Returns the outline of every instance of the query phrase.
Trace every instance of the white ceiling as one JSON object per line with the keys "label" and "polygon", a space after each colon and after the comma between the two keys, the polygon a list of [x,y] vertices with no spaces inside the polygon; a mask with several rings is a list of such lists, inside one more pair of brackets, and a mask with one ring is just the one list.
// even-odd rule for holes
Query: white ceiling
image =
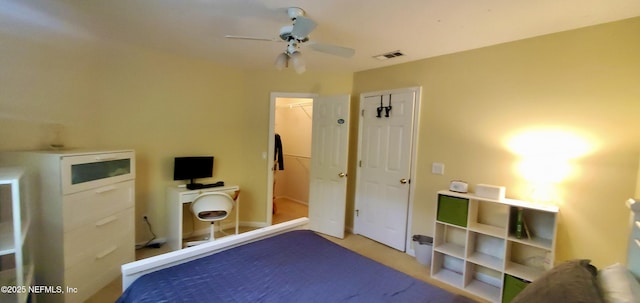
{"label": "white ceiling", "polygon": [[[50,43],[100,42],[133,44],[142,47],[213,60],[222,63],[251,68],[272,69],[277,55],[285,49],[285,43],[225,39],[224,35],[240,35],[275,38],[282,26],[291,24],[285,12],[288,6],[301,7],[318,25],[309,37],[315,41],[356,48],[356,56],[347,59],[305,49],[301,50],[307,63],[307,70],[358,71],[507,42],[535,36],[633,17],[640,15],[640,0],[405,0],[383,1],[359,0],[46,0],[1,0],[0,5],[0,33],[40,40]],[[401,49],[405,56],[384,61],[374,60],[373,55]]]}

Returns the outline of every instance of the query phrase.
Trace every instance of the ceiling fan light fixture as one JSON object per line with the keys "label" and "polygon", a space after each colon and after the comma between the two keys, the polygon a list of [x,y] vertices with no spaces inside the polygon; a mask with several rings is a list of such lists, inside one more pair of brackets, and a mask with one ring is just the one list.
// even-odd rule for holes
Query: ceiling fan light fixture
{"label": "ceiling fan light fixture", "polygon": [[297,51],[291,53],[290,56],[293,67],[296,72],[296,73],[301,74],[305,72],[306,70],[306,65],[304,60],[302,57],[301,53]]}
{"label": "ceiling fan light fixture", "polygon": [[275,64],[276,69],[281,70],[287,67],[288,60],[289,58],[287,54],[283,52],[279,54],[276,59]]}

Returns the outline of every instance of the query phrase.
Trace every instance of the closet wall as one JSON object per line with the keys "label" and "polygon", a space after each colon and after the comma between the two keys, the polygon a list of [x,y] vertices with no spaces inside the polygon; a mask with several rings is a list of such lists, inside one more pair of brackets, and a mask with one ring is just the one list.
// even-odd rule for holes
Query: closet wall
{"label": "closet wall", "polygon": [[312,99],[299,99],[279,98],[276,100],[275,119],[275,132],[280,135],[282,141],[284,158],[284,170],[277,170],[274,177],[275,183],[274,197],[278,198],[285,198],[308,205],[311,150],[312,109]]}

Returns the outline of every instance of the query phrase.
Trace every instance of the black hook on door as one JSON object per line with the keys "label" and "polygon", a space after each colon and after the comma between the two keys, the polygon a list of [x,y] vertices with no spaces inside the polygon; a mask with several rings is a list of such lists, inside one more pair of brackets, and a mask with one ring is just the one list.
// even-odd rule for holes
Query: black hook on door
{"label": "black hook on door", "polygon": [[391,101],[391,93],[389,96],[389,105],[385,107],[385,117],[387,117],[387,119],[390,115],[390,111],[392,110]]}
{"label": "black hook on door", "polygon": [[390,117],[390,113],[392,109],[391,102],[391,93],[389,96],[389,104],[388,106],[384,106],[383,103],[383,97],[381,94],[380,99],[380,106],[376,108],[377,113],[376,117],[379,118],[383,117],[382,116],[382,112],[384,109],[385,113],[385,117]]}
{"label": "black hook on door", "polygon": [[380,105],[377,109],[377,116],[375,117],[380,118],[381,118],[381,114],[382,110],[386,107],[383,106],[383,97],[381,94],[380,99]]}

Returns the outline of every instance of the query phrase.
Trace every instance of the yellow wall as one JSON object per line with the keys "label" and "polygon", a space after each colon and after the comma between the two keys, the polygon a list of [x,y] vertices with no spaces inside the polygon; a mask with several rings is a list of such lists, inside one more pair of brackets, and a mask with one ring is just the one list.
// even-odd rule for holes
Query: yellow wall
{"label": "yellow wall", "polygon": [[261,153],[267,152],[270,93],[275,91],[327,94],[348,93],[352,86],[352,73],[306,73],[300,76],[290,71],[248,71],[196,59],[109,43],[90,45],[44,43],[26,36],[12,36],[0,31],[0,62],[3,67],[0,71],[0,150],[29,150],[46,148],[53,139],[56,130],[60,130],[60,140],[68,147],[93,148],[131,148],[136,150],[137,162],[136,195],[136,241],[143,242],[151,236],[142,219],[143,214],[148,215],[154,231],[161,238],[165,233],[165,186],[178,184],[172,180],[173,157],[189,155],[215,155],[214,178],[203,182],[223,180],[228,184],[239,184],[242,188],[242,209],[239,220],[253,224],[266,223],[267,164]]}
{"label": "yellow wall", "polygon": [[[516,169],[522,158],[510,149],[509,139],[528,130],[558,130],[575,135],[587,142],[583,154],[567,161],[571,174],[551,184],[553,201],[561,206],[561,218],[558,232],[557,259],[590,258],[599,266],[625,261],[628,214],[623,202],[635,193],[640,146],[640,87],[638,83],[640,78],[640,18],[550,35],[378,69],[355,73],[353,94],[403,87],[422,86],[422,97],[418,143],[417,175],[412,227],[409,233],[433,234],[433,225],[436,191],[447,188],[450,180],[466,180],[474,190],[475,184],[482,183],[506,186],[508,198],[534,199],[531,193],[534,183]],[[545,157],[544,153],[557,154],[569,149],[564,138],[557,142],[545,143],[554,137],[547,133],[539,142],[534,138],[527,141],[536,144],[524,151],[545,147],[536,157]],[[445,163],[445,176],[430,174],[432,161]]]}
{"label": "yellow wall", "polygon": [[[479,183],[505,185],[510,197],[528,199],[529,183],[513,168],[519,160],[505,145],[505,139],[523,129],[550,126],[565,128],[586,138],[593,144],[593,150],[572,162],[575,174],[557,184],[557,201],[561,206],[558,251],[558,260],[580,257],[592,258],[598,266],[625,260],[628,215],[622,203],[636,192],[639,164],[640,70],[640,17],[629,20],[546,36],[359,73],[325,73],[309,71],[301,76],[291,72],[239,70],[228,66],[151,51],[112,45],[47,44],[37,39],[0,32],[0,150],[33,149],[47,147],[57,129],[66,146],[83,147],[132,148],[137,151],[137,241],[145,241],[149,235],[140,218],[142,213],[148,214],[158,236],[164,235],[164,186],[175,184],[171,179],[172,159],[176,155],[211,154],[216,156],[215,179],[239,184],[243,187],[241,221],[264,222],[267,208],[266,163],[261,154],[267,151],[270,92],[294,92],[330,95],[352,92],[352,129],[357,130],[357,96],[365,92],[422,85],[421,123],[419,138],[414,216],[410,233],[432,234],[435,191],[446,187],[451,179],[464,179],[472,185]],[[445,162],[445,176],[430,175],[431,162]],[[351,202],[355,177],[353,172],[349,177]],[[353,202],[348,205],[348,227],[351,223]]]}
{"label": "yellow wall", "polygon": [[65,141],[66,145],[78,146],[94,144],[95,125],[90,124],[94,116],[95,95],[93,89],[97,83],[94,79],[97,75],[94,49],[85,45],[74,45],[54,46],[34,37],[26,36],[15,36],[5,31],[0,32],[0,150],[42,149],[47,147],[54,141]]}
{"label": "yellow wall", "polygon": [[197,156],[214,155],[214,177],[208,180],[197,180],[206,183],[223,180],[229,184],[242,184],[243,174],[234,168],[242,165],[242,159],[237,156],[242,150],[241,132],[243,121],[243,88],[244,74],[239,70],[202,61],[130,48],[115,47],[103,50],[101,66],[101,85],[97,95],[98,116],[95,121],[99,126],[100,145],[112,148],[135,148],[137,158],[136,197],[137,241],[143,241],[151,236],[146,225],[140,220],[144,214],[149,217],[155,233],[159,236],[165,235],[164,224],[166,216],[165,187],[181,183],[172,181],[173,158],[177,156]]}
{"label": "yellow wall", "polygon": [[[101,86],[98,118],[100,145],[119,148],[130,147],[136,149],[137,161],[136,195],[137,241],[143,241],[149,237],[148,228],[140,219],[144,214],[148,215],[156,233],[160,236],[164,235],[165,209],[165,188],[180,183],[172,181],[173,160],[174,156],[203,155],[215,155],[214,177],[204,183],[222,180],[227,184],[237,184],[241,186],[241,206],[240,221],[250,225],[264,224],[266,220],[267,194],[267,160],[262,158],[262,153],[267,151],[270,95],[271,91],[292,92],[330,93],[335,91],[348,92],[351,86],[351,74],[319,74],[309,73],[301,77],[289,71],[258,72],[241,70],[204,61],[131,48],[119,47],[103,51],[105,59],[101,63]],[[193,219],[187,214],[185,220]]]}
{"label": "yellow wall", "polygon": [[636,189],[634,197],[636,197],[640,198],[640,164],[639,162],[638,173],[636,187]]}

